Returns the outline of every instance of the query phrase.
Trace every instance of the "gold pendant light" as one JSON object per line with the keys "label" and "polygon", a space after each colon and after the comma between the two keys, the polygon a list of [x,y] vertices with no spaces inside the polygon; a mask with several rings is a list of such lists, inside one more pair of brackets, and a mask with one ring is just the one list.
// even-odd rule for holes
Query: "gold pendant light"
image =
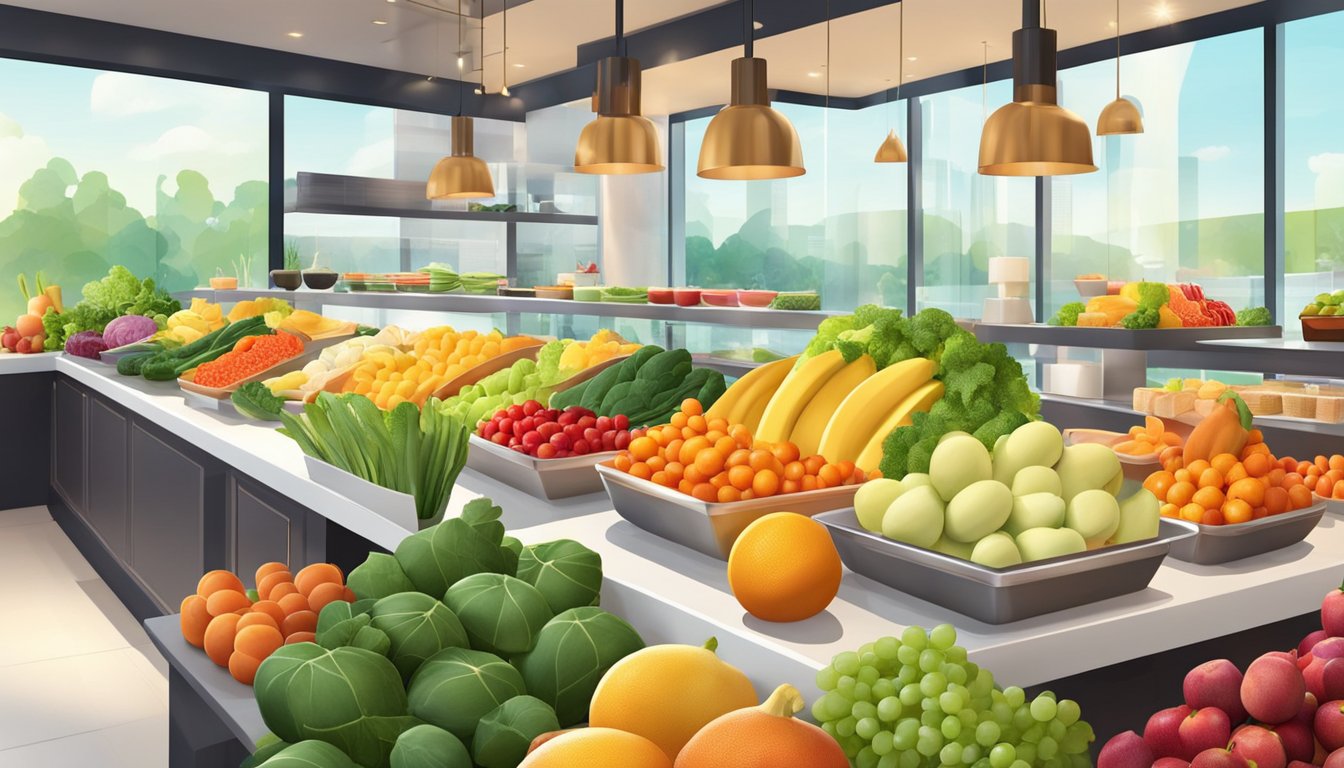
{"label": "gold pendant light", "polygon": [[[462,58],[459,52],[459,96],[458,115],[451,117],[451,154],[441,159],[435,166],[427,183],[426,194],[427,199],[457,199],[490,198],[495,196],[492,177],[485,162],[474,155],[474,131],[472,117],[462,116],[462,84],[464,76]],[[462,50],[462,28],[464,18],[461,14],[461,0],[458,1],[458,50]],[[482,78],[485,71],[482,65]]]}
{"label": "gold pendant light", "polygon": [[1120,95],[1120,69],[1121,65],[1120,44],[1120,0],[1116,0],[1116,98],[1105,107],[1098,118],[1097,135],[1123,135],[1142,134],[1144,130],[1141,114],[1136,104]]}
{"label": "gold pendant light", "polygon": [[744,40],[745,56],[732,61],[730,103],[714,116],[706,131],[698,161],[698,176],[711,179],[752,180],[796,177],[805,173],[800,142],[796,131],[788,119],[771,107],[768,93],[766,60],[753,57],[753,0],[742,0],[744,12]]}
{"label": "gold pendant light", "polygon": [[1023,0],[1023,28],[1013,33],[1014,101],[998,109],[986,122],[982,132],[979,156],[979,173],[986,175],[1011,176],[1052,176],[1092,172],[1098,170],[1093,161],[1090,128],[1075,114],[1057,104],[1057,33],[1042,26],[1039,0]]}
{"label": "gold pendant light", "polygon": [[611,175],[650,173],[664,170],[656,129],[651,121],[641,115],[641,70],[639,61],[625,55],[624,24],[624,0],[616,0],[616,50],[619,55],[600,59],[597,68],[597,87],[594,97],[594,110],[598,116],[583,129],[576,147],[574,169],[580,173]]}
{"label": "gold pendant light", "polygon": [[[904,163],[909,160],[906,149],[893,127],[886,138],[879,147],[874,158],[875,163]],[[904,60],[903,47],[904,32],[903,13],[907,0],[901,0],[898,4],[899,21],[898,46],[898,81],[896,91],[896,101],[900,101],[900,90],[903,80],[903,64]]]}

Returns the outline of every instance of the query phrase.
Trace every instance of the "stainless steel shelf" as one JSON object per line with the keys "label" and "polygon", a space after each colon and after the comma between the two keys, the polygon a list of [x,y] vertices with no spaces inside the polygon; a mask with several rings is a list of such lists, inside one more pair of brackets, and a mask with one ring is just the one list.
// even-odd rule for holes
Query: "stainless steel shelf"
{"label": "stainless steel shelf", "polygon": [[288,291],[277,289],[218,291],[205,289],[174,294],[181,300],[200,297],[215,302],[232,302],[263,297],[282,298],[303,306],[345,306],[367,308],[489,314],[495,313],[544,314],[628,318],[749,328],[814,331],[822,320],[841,313],[822,311],[798,311],[700,306],[682,307],[674,305],[634,304],[456,294],[365,292]]}
{"label": "stainless steel shelf", "polygon": [[719,371],[733,377],[740,377],[763,364],[761,363],[728,359],[707,354],[693,354],[693,364],[697,367],[704,367]]}
{"label": "stainless steel shelf", "polygon": [[285,212],[492,222],[562,224],[595,226],[598,222],[598,216],[558,213],[473,211],[447,208],[425,198],[425,186],[423,182],[301,172],[297,176],[295,193],[285,206]]}
{"label": "stainless steel shelf", "polygon": [[[1041,393],[1042,416],[1059,427],[1082,426],[1123,431],[1142,421],[1143,415],[1133,410],[1128,404],[1109,400],[1072,397]],[[1301,456],[1309,450],[1313,453],[1337,453],[1340,439],[1344,437],[1344,423],[1327,423],[1262,416],[1254,416],[1254,425],[1265,433],[1267,442],[1282,455]]]}
{"label": "stainless steel shelf", "polygon": [[1242,371],[1255,373],[1344,378],[1344,343],[1313,342],[1279,339],[1206,340],[1198,343],[1195,350],[1177,355],[1155,355],[1150,357],[1150,364],[1174,367],[1197,367],[1210,370]]}
{"label": "stainless steel shelf", "polygon": [[1067,346],[1098,349],[1117,349],[1137,351],[1182,350],[1197,349],[1201,341],[1224,340],[1275,339],[1281,337],[1283,331],[1279,326],[1185,328],[1138,330],[1118,328],[1063,327],[1040,324],[992,324],[976,323],[972,330],[982,342],[1023,343],[1056,346]]}

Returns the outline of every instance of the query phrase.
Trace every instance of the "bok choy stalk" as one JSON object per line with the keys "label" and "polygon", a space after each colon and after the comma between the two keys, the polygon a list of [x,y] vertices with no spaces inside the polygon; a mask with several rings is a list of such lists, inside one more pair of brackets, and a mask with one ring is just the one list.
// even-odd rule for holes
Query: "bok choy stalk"
{"label": "bok choy stalk", "polygon": [[284,425],[279,431],[297,442],[304,453],[375,484],[414,496],[419,519],[434,518],[446,508],[455,481],[466,462],[470,429],[466,421],[450,413],[440,412],[438,399],[431,399],[422,409],[409,402],[402,402],[386,413],[365,396],[354,394],[339,395],[322,392],[314,403],[307,404],[301,416],[282,411],[279,416]]}

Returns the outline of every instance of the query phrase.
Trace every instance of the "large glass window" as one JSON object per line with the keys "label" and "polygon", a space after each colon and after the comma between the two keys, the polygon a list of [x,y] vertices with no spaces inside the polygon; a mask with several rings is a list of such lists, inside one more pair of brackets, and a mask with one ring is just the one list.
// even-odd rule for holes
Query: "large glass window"
{"label": "large glass window", "polygon": [[1344,51],[1339,42],[1344,36],[1344,13],[1333,13],[1284,24],[1284,130],[1285,260],[1286,268],[1284,334],[1300,337],[1301,328],[1295,317],[1319,293],[1344,288],[1344,136],[1338,128],[1344,120],[1344,83],[1336,75],[1344,66]]}
{"label": "large glass window", "polygon": [[[1139,135],[1093,137],[1097,173],[1051,178],[1051,254],[1048,262],[1047,315],[1079,298],[1072,281],[1081,274],[1099,273],[1113,280],[1146,280],[1201,283],[1207,296],[1228,302],[1236,309],[1263,304],[1264,164],[1263,36],[1258,29],[1126,56],[1122,63],[1122,92],[1141,106],[1146,131]],[[1104,61],[1059,72],[1061,103],[1092,124],[1115,93],[1115,62]]]}
{"label": "large glass window", "polygon": [[[122,264],[140,276],[153,276],[170,292],[197,288],[218,272],[263,282],[267,260],[268,204],[268,99],[264,93],[162,78],[14,60],[0,60],[0,276],[43,271],[49,281],[61,284],[72,302],[85,282],[104,276],[112,264]],[[0,290],[0,318],[14,318],[23,306],[15,286],[8,282]]]}

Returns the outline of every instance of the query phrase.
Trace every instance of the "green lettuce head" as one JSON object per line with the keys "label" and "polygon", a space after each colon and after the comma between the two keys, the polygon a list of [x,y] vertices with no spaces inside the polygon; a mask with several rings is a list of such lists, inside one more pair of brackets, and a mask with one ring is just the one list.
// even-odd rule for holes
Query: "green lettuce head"
{"label": "green lettuce head", "polygon": [[508,656],[530,651],[537,635],[553,615],[545,597],[532,585],[518,578],[496,573],[481,573],[463,578],[447,590],[444,600],[462,622],[472,647]]}
{"label": "green lettuce head", "polygon": [[454,735],[433,725],[422,724],[403,732],[397,740],[391,752],[390,768],[473,768],[471,758],[465,745]]}
{"label": "green lettuce head", "polygon": [[505,701],[525,693],[523,679],[518,670],[493,654],[465,649],[451,648],[439,652],[423,663],[412,679],[408,694],[409,710],[415,717],[446,730],[465,742],[471,739],[481,719]]}
{"label": "green lettuce head", "polygon": [[339,749],[324,741],[310,740],[287,746],[272,755],[263,762],[258,764],[258,768],[314,768],[318,766],[325,768],[359,768],[350,758]]}
{"label": "green lettuce head", "polygon": [[532,696],[522,695],[506,701],[482,719],[472,740],[472,755],[476,764],[482,768],[515,768],[524,759],[533,740],[542,734],[560,729],[554,710],[546,703]]}
{"label": "green lettuce head", "polygon": [[569,727],[587,720],[589,703],[601,677],[620,659],[643,648],[644,642],[637,632],[621,618],[595,607],[580,607],[563,612],[547,623],[540,633],[533,651],[515,660],[529,693],[553,706],[562,727]]}
{"label": "green lettuce head", "polygon": [[567,539],[534,545],[524,548],[519,558],[517,576],[535,587],[545,598],[553,614],[573,608],[596,605],[599,599],[602,582],[602,569],[600,555],[577,542]]}
{"label": "green lettuce head", "polygon": [[427,595],[416,592],[406,592],[384,598],[375,603],[370,613],[372,619],[371,626],[385,633],[390,641],[389,656],[405,680],[409,680],[424,661],[446,647],[469,648],[467,634],[457,616],[443,603]]}
{"label": "green lettuce head", "polygon": [[404,592],[415,591],[416,587],[408,577],[396,559],[390,555],[382,553],[370,553],[364,562],[352,570],[348,578],[348,585],[359,599],[377,599]]}

